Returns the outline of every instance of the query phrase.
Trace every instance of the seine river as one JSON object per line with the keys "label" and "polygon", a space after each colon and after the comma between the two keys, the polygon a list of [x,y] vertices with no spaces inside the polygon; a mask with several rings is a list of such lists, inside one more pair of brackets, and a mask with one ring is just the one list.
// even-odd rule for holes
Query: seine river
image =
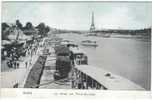
{"label": "seine river", "polygon": [[[88,62],[90,65],[94,65],[97,66],[121,76],[122,76],[132,81],[148,90],[150,89],[151,73],[151,64],[150,66],[151,60],[150,61],[151,56],[150,51],[151,51],[150,46],[151,46],[150,42],[147,42],[135,39],[117,38],[109,38],[95,37],[93,36],[87,37],[83,35],[73,34],[62,34],[58,36],[61,37],[64,39],[72,40],[79,45],[79,47],[83,49],[86,53],[88,57]],[[81,41],[85,40],[89,40],[87,39],[97,41],[98,47],[94,48],[95,47],[89,47],[81,46]]]}

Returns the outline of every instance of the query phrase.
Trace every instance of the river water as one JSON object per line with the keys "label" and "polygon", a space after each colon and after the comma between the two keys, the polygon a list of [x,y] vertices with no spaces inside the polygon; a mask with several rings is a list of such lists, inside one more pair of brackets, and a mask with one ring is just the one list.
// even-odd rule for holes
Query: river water
{"label": "river water", "polygon": [[[72,40],[79,45],[79,47],[83,49],[86,53],[88,57],[88,62],[90,65],[94,65],[97,66],[121,76],[122,76],[132,81],[141,86],[147,90],[151,89],[150,88],[151,74],[151,53],[150,55],[151,50],[151,46],[150,42],[147,42],[135,39],[117,38],[109,38],[95,37],[93,36],[87,37],[83,35],[75,34],[60,34],[59,37],[61,37],[64,39]],[[94,48],[95,47],[87,47],[80,45],[81,41],[85,40],[89,40],[87,39],[97,41],[98,47]]]}

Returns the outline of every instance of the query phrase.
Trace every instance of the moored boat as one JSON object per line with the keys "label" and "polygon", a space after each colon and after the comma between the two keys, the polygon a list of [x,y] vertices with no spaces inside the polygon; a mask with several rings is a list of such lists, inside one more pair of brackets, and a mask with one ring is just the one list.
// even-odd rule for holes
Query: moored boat
{"label": "moored boat", "polygon": [[95,42],[97,41],[86,40],[84,41],[83,42],[82,40],[81,45],[86,46],[92,46],[97,47],[99,45]]}

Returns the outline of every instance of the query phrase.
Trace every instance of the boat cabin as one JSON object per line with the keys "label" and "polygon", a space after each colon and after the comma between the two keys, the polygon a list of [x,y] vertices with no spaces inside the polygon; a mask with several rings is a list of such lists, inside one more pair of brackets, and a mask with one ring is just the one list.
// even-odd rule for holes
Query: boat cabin
{"label": "boat cabin", "polygon": [[76,65],[87,64],[88,64],[88,59],[84,51],[77,47],[72,47],[70,48],[71,54],[73,57],[74,61]]}
{"label": "boat cabin", "polygon": [[63,40],[62,42],[61,40],[61,45],[65,45],[67,47],[77,47],[79,46],[72,41],[68,40]]}

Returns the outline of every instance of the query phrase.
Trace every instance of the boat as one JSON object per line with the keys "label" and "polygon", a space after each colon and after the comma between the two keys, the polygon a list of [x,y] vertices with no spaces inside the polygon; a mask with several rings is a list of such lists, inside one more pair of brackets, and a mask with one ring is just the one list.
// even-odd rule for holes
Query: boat
{"label": "boat", "polygon": [[98,46],[96,42],[97,41],[86,40],[84,41],[83,42],[82,40],[81,45],[86,46],[92,46],[97,47]]}
{"label": "boat", "polygon": [[101,37],[108,38],[112,35],[108,33],[105,34]]}

